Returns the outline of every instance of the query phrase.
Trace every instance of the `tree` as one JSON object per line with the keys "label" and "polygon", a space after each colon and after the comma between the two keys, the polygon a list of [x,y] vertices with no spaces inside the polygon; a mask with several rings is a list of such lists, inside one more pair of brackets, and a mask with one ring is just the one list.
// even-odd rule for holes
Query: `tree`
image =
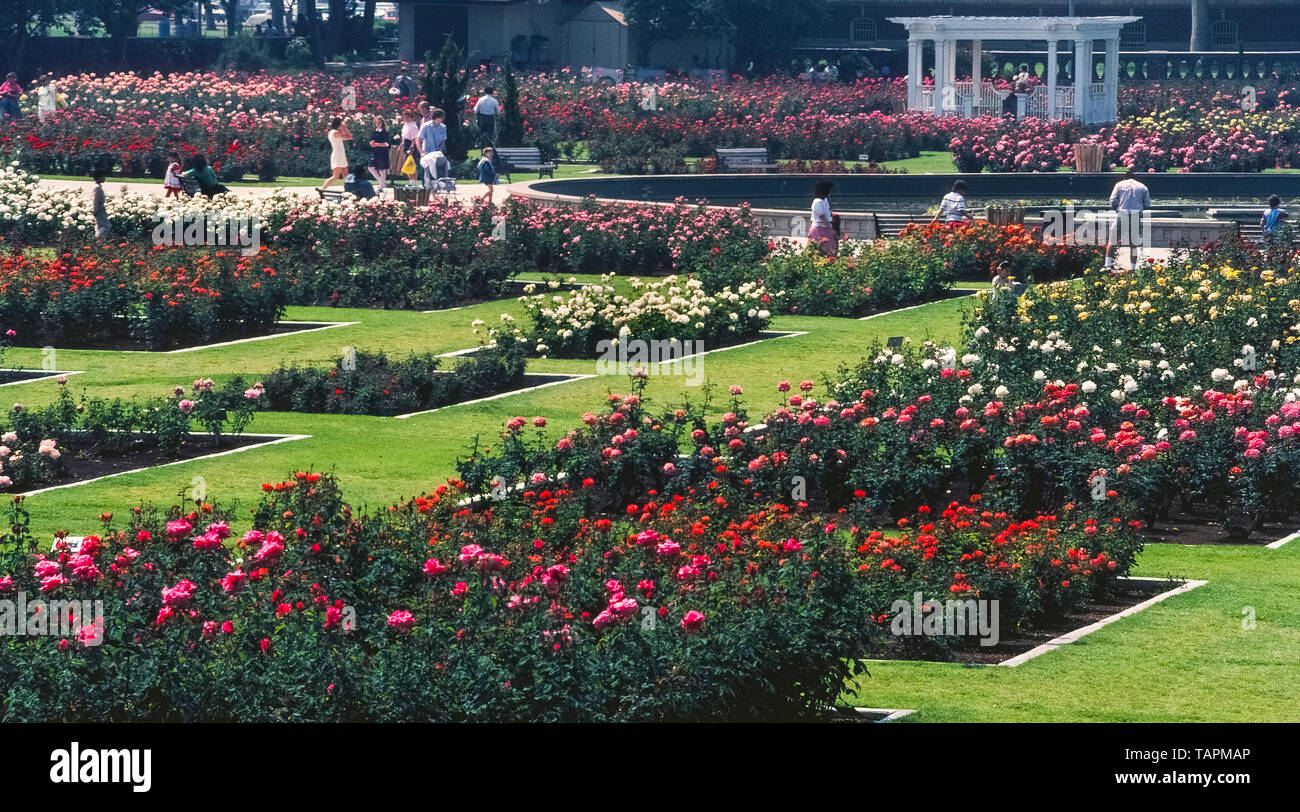
{"label": "tree", "polygon": [[468,156],[468,140],[461,123],[463,102],[471,77],[464,54],[452,36],[447,35],[437,61],[431,59],[432,53],[426,55],[425,73],[422,79],[422,89],[429,104],[445,111],[447,132],[446,156],[451,160],[465,160]]}
{"label": "tree", "polygon": [[7,43],[6,47],[0,49],[0,73],[20,72],[28,39],[41,34],[49,27],[56,24],[58,15],[72,9],[68,0],[9,0],[0,3],[0,42]]}
{"label": "tree", "polygon": [[1189,50],[1194,52],[1205,51],[1209,49],[1210,43],[1209,31],[1211,23],[1210,17],[1209,0],[1191,0],[1191,32]]}
{"label": "tree", "polygon": [[326,25],[324,48],[324,56],[328,59],[342,53],[344,36],[351,18],[351,12],[349,0],[328,0],[328,18]]}
{"label": "tree", "polygon": [[647,63],[653,45],[662,41],[684,38],[693,34],[707,35],[717,33],[725,23],[718,0],[626,0],[623,4],[629,26],[636,32],[638,47],[638,61],[643,65]]}
{"label": "tree", "polygon": [[282,35],[286,34],[285,17],[285,0],[270,0],[270,4],[271,22],[274,29]]}
{"label": "tree", "polygon": [[239,34],[241,27],[238,17],[238,13],[241,0],[220,0],[220,4],[226,15],[227,37],[234,37]]}
{"label": "tree", "polygon": [[501,114],[502,118],[498,132],[498,141],[501,146],[512,147],[522,146],[524,136],[523,117],[519,99],[518,84],[514,73],[512,56],[507,54],[504,67]]}
{"label": "tree", "polygon": [[114,48],[121,54],[125,54],[125,39],[137,33],[139,15],[154,8],[164,12],[174,11],[184,4],[181,0],[77,0],[72,4],[77,16],[82,22],[99,22],[107,32]]}
{"label": "tree", "polygon": [[721,14],[735,26],[732,42],[736,49],[736,65],[742,69],[751,64],[755,72],[763,72],[788,65],[793,43],[800,36],[828,19],[828,5],[820,0],[718,0]]}

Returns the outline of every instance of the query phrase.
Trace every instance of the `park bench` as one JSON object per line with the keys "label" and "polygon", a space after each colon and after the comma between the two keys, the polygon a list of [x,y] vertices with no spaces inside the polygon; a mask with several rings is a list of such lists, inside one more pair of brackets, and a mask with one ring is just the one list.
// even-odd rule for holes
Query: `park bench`
{"label": "park bench", "polygon": [[875,232],[878,238],[889,236],[895,236],[910,223],[918,222],[918,217],[922,218],[919,222],[928,222],[923,215],[918,215],[890,212],[892,213],[873,213]]}
{"label": "park bench", "polygon": [[498,160],[497,164],[498,174],[505,178],[506,182],[511,182],[510,176],[512,171],[537,171],[539,179],[545,175],[553,178],[557,164],[544,161],[538,147],[499,147],[494,150]]}
{"label": "park bench", "polygon": [[777,168],[777,164],[770,159],[767,148],[720,148],[716,150],[718,164],[723,171],[760,169],[765,171]]}
{"label": "park bench", "polygon": [[318,188],[316,190],[320,199],[323,200],[340,200],[344,192],[340,189],[322,189]]}
{"label": "park bench", "polygon": [[[1264,209],[1263,205],[1249,208],[1233,207],[1220,207],[1207,210],[1207,214],[1212,218],[1234,224],[1236,228],[1236,235],[1245,241],[1257,243],[1262,242],[1262,229],[1259,222]],[[1290,224],[1291,220],[1283,221]]]}

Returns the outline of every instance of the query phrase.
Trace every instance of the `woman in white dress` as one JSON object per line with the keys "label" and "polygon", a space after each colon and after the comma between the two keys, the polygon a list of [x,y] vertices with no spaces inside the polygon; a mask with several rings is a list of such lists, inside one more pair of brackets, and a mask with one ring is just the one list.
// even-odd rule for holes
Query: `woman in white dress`
{"label": "woman in white dress", "polygon": [[815,189],[815,198],[811,208],[812,226],[809,230],[808,237],[811,244],[818,246],[823,253],[829,256],[834,256],[838,249],[839,236],[835,228],[833,215],[828,199],[833,188],[833,183],[823,179],[817,183]]}
{"label": "woman in white dress", "polygon": [[349,171],[345,143],[353,137],[342,118],[334,118],[331,122],[331,129],[326,133],[331,148],[330,161],[331,176],[324,181],[322,188],[328,188],[334,181],[343,181]]}

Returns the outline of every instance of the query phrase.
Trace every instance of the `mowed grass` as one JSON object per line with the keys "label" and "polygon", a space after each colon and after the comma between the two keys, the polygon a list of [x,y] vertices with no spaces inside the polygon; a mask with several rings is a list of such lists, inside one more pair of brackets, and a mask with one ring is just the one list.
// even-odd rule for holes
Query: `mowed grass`
{"label": "mowed grass", "polygon": [[[917,709],[909,721],[1300,721],[1294,686],[1300,674],[1300,613],[1291,597],[1300,578],[1300,541],[1281,548],[1153,545],[1141,555],[1137,575],[1208,579],[1209,584],[1118,622],[1078,642],[1013,669],[910,662],[868,662],[869,673],[848,686],[845,704]],[[558,438],[609,392],[626,392],[626,378],[597,377],[405,419],[280,413],[259,413],[249,431],[312,435],[306,439],[210,459],[201,459],[39,494],[25,500],[37,535],[48,540],[57,528],[80,534],[96,531],[101,511],[121,515],[138,503],[171,504],[196,476],[204,478],[209,498],[248,509],[258,501],[260,482],[277,481],[296,470],[335,471],[353,505],[379,508],[443,483],[477,435],[491,447],[506,420],[515,415],[547,417],[547,436]],[[357,325],[179,354],[57,350],[56,361],[60,370],[82,370],[68,385],[93,396],[154,396],[201,377],[257,376],[288,362],[330,364],[346,345],[400,356],[409,351],[448,352],[476,345],[470,322],[500,323],[501,312],[523,319],[519,302],[505,299],[437,313],[294,307],[286,318],[307,321],[356,321]],[[953,343],[958,337],[960,314],[970,300],[951,299],[866,320],[785,316],[773,319],[772,330],[808,332],[704,356],[702,374],[714,385],[713,410],[728,408],[727,385],[742,385],[746,406],[756,418],[778,404],[777,381],[821,378],[863,358],[874,341],[897,335]],[[650,377],[647,392],[661,407],[705,394],[679,376]],[[53,399],[58,385],[49,381],[6,386],[6,401],[37,405]],[[528,364],[531,372],[595,373],[594,361],[535,359]],[[41,367],[41,350],[17,347],[5,355],[6,366]],[[1255,607],[1256,629],[1242,629],[1242,608]]]}

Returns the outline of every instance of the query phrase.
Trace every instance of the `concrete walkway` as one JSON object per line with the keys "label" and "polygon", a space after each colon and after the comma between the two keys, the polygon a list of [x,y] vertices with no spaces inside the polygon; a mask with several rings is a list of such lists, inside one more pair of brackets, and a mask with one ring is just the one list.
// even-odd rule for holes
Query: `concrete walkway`
{"label": "concrete walkway", "polygon": [[[104,183],[106,195],[117,195],[124,188],[137,195],[146,195],[162,198],[166,192],[161,181],[141,182],[125,182],[119,179],[107,178]],[[278,191],[285,191],[297,196],[316,197],[318,187],[298,186],[230,186],[232,194],[243,197],[266,197]],[[95,184],[90,180],[74,180],[42,179],[38,183],[43,188],[79,190],[87,199],[91,198]],[[479,184],[458,186],[451,198],[463,204],[469,204],[473,198],[482,196],[486,189]],[[494,198],[498,203],[508,197],[507,186],[498,186]],[[342,183],[335,183],[329,189],[342,191]],[[392,194],[390,190],[386,196],[391,198]],[[406,184],[404,179],[399,184]]]}

